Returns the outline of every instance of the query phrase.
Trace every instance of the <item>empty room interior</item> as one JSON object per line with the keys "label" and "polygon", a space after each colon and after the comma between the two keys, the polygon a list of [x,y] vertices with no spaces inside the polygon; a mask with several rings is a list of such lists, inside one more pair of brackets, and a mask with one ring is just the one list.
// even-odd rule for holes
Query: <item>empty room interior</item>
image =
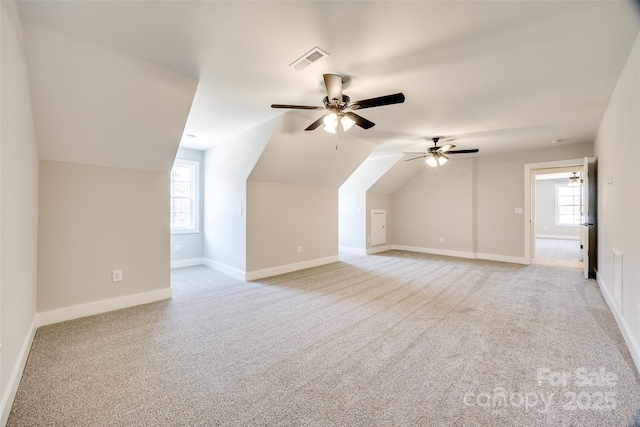
{"label": "empty room interior", "polygon": [[259,425],[367,426],[372,425],[640,425],[640,4],[635,1],[409,1],[1,1],[0,254],[0,426]]}

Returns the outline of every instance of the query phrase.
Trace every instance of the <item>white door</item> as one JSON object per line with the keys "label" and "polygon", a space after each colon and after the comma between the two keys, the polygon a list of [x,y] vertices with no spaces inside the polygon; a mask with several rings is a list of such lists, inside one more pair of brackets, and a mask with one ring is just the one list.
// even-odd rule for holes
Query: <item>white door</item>
{"label": "white door", "polygon": [[386,210],[371,210],[371,246],[386,244]]}

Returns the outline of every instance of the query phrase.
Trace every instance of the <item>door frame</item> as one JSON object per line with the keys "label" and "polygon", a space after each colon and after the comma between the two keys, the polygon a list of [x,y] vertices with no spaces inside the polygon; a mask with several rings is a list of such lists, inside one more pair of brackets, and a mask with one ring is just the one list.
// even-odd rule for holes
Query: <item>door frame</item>
{"label": "door frame", "polygon": [[524,264],[531,265],[532,244],[536,241],[532,237],[533,230],[532,222],[535,213],[533,211],[534,206],[532,202],[533,198],[532,184],[532,176],[536,170],[543,169],[547,169],[574,166],[583,166],[586,158],[581,158],[544,162],[525,164],[524,171],[524,256]]}

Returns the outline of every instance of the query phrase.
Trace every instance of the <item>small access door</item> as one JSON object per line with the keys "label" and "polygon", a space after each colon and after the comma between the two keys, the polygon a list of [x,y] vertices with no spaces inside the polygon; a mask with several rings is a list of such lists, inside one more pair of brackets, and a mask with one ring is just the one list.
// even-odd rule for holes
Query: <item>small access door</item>
{"label": "small access door", "polygon": [[371,246],[386,244],[386,210],[371,210]]}

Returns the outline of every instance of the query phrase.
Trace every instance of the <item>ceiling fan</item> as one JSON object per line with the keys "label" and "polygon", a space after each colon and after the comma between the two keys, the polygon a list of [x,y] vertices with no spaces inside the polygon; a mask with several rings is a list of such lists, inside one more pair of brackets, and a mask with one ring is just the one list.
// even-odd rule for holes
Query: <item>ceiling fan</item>
{"label": "ceiling fan", "polygon": [[409,161],[421,158],[426,158],[426,163],[429,165],[434,167],[443,165],[448,159],[447,154],[452,154],[475,153],[479,152],[479,149],[452,150],[456,145],[449,144],[439,147],[438,143],[450,142],[455,141],[455,138],[449,138],[443,139],[443,137],[434,137],[430,139],[434,142],[434,147],[429,147],[427,152],[403,152],[403,154],[417,156],[404,161]]}
{"label": "ceiling fan", "polygon": [[376,124],[355,113],[350,110],[356,110],[400,103],[404,103],[405,97],[403,93],[399,93],[353,102],[350,101],[350,97],[342,93],[342,89],[343,81],[341,76],[333,74],[324,74],[323,77],[327,93],[323,100],[324,106],[309,106],[278,104],[271,104],[272,108],[300,109],[309,110],[327,110],[328,112],[306,128],[305,131],[310,131],[315,129],[324,123],[324,130],[334,134],[337,130],[348,131],[354,124],[364,129],[369,129]]}

